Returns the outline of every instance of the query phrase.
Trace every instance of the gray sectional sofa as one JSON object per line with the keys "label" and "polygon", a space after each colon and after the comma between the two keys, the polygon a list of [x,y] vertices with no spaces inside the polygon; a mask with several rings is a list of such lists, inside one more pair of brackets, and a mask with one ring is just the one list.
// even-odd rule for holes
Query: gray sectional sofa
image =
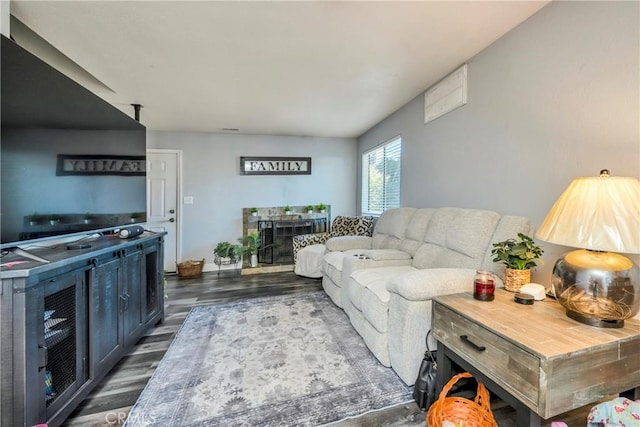
{"label": "gray sectional sofa", "polygon": [[404,382],[410,385],[414,383],[425,348],[425,336],[430,328],[432,300],[434,296],[473,290],[473,277],[478,269],[493,271],[498,278],[499,287],[504,268],[492,261],[492,243],[516,237],[518,232],[531,234],[531,223],[526,217],[503,215],[487,210],[453,208],[414,208],[404,207],[386,210],[377,221],[372,236],[347,236],[331,238],[327,242],[322,264],[322,287],[335,304],[344,309],[353,326],[362,337],[369,348],[382,364],[392,367]]}

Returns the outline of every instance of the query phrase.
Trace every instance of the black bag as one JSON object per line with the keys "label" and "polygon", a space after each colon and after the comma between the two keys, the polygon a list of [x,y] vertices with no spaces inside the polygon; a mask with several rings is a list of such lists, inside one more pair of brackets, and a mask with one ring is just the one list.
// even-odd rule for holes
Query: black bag
{"label": "black bag", "polygon": [[420,366],[413,392],[414,399],[422,411],[426,411],[436,400],[435,392],[436,384],[436,375],[437,365],[436,360],[437,350],[431,351],[429,349],[428,338],[431,332],[429,331],[426,338],[426,351]]}

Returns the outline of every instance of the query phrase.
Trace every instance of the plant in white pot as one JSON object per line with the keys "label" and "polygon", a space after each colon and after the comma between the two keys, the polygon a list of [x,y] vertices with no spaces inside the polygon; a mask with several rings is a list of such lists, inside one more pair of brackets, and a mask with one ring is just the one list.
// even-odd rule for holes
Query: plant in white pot
{"label": "plant in white pot", "polygon": [[258,212],[258,209],[256,207],[252,207],[250,210],[251,215],[253,216],[257,216]]}
{"label": "plant in white pot", "polygon": [[326,211],[326,205],[322,203],[321,203],[316,206],[316,207],[320,213],[325,213]]}
{"label": "plant in white pot", "polygon": [[307,208],[307,212],[308,214],[312,214],[314,209],[313,205],[308,205]]}
{"label": "plant in white pot", "polygon": [[508,239],[504,241],[493,244],[493,248],[491,252],[495,257],[492,262],[501,262],[506,266],[504,283],[505,289],[509,291],[518,292],[523,285],[530,282],[531,278],[531,269],[537,266],[536,259],[543,265],[543,260],[540,258],[544,251],[538,246],[537,246],[532,238],[522,233],[518,233],[518,239]]}
{"label": "plant in white pot", "polygon": [[258,263],[257,254],[261,244],[261,240],[259,234],[255,232],[249,233],[247,235],[240,238],[238,240],[242,245],[242,254],[250,257],[250,267],[257,267]]}
{"label": "plant in white pot", "polygon": [[283,209],[286,215],[290,215],[292,210],[291,211],[291,207],[287,205]]}

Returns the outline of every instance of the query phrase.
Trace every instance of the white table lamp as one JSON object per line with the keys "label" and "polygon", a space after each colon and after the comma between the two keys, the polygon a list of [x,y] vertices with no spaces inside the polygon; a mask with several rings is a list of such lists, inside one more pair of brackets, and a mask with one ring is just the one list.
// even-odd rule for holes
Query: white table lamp
{"label": "white table lamp", "polygon": [[608,170],[603,170],[599,177],[584,177],[575,179],[554,204],[535,235],[539,239],[550,243],[580,248],[566,254],[556,262],[553,271],[553,289],[560,304],[566,308],[569,317],[580,322],[599,327],[622,327],[625,319],[632,317],[640,310],[640,269],[627,257],[618,253],[640,254],[640,181],[633,177],[611,177]]}

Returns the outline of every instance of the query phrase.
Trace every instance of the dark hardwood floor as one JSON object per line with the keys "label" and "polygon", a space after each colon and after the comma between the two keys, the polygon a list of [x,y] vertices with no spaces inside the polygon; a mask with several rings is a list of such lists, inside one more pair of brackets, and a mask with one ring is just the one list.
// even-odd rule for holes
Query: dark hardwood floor
{"label": "dark hardwood floor", "polygon": [[[136,344],[135,348],[120,361],[65,422],[65,427],[94,427],[122,425],[131,407],[136,401],[167,349],[190,309],[194,306],[221,303],[245,298],[315,291],[322,289],[320,280],[303,278],[291,272],[243,275],[222,271],[219,276],[217,272],[205,273],[196,278],[183,278],[167,275],[165,310],[165,321],[151,330]],[[425,424],[424,414],[412,403],[367,414],[357,418],[343,421],[335,425],[346,427],[367,426],[419,426]],[[491,403],[494,413],[501,427],[515,426],[513,411],[499,400]],[[586,422],[586,409],[553,419],[566,421],[570,426],[584,426]],[[548,426],[550,422],[542,425]]]}

